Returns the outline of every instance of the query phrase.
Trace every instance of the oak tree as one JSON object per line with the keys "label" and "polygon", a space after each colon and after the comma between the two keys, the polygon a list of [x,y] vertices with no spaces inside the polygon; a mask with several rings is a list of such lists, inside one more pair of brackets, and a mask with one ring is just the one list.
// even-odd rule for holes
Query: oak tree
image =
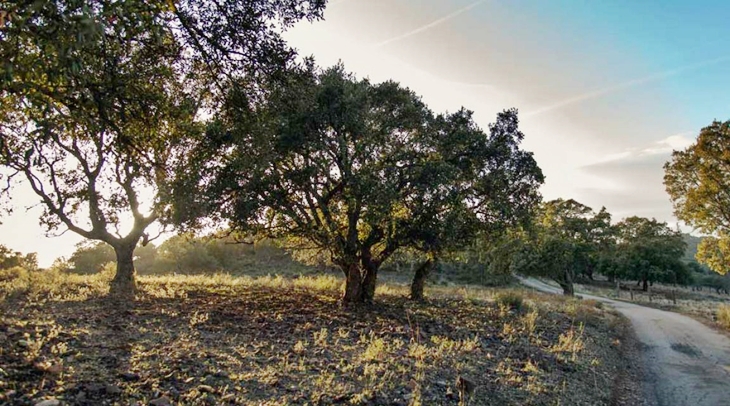
{"label": "oak tree", "polygon": [[165,186],[172,176],[171,165],[185,149],[185,139],[199,131],[199,110],[213,111],[221,102],[220,77],[244,77],[250,84],[283,69],[294,53],[281,40],[279,30],[304,17],[319,17],[325,1],[282,0],[252,1],[195,0],[152,2],[138,0],[110,1],[41,0],[0,3],[3,16],[0,38],[0,164],[4,169],[6,196],[19,178],[37,194],[45,210],[40,221],[51,231],[64,228],[89,239],[103,241],[114,248],[118,268],[109,293],[124,300],[135,297],[133,252],[139,241],[148,242],[147,228],[165,214]]}
{"label": "oak tree", "polygon": [[671,161],[666,163],[664,167],[665,173],[664,182],[673,204],[676,217],[711,237],[703,239],[698,248],[697,259],[710,267],[713,271],[724,274],[728,271],[728,258],[730,258],[730,121],[714,121],[712,124],[702,129],[695,143],[683,150],[673,152]]}
{"label": "oak tree", "polygon": [[343,271],[346,281],[343,303],[372,301],[379,267],[398,250],[415,246],[435,253],[471,236],[478,224],[516,217],[534,202],[542,176],[530,154],[517,149],[521,139],[514,110],[502,113],[488,135],[476,126],[467,110],[435,116],[414,93],[393,82],[374,84],[346,73],[341,65],[319,71],[310,61],[284,80],[267,87],[263,103],[252,103],[245,85],[233,86],[226,112],[208,131],[183,172],[203,175],[180,184],[178,190],[198,190],[193,194],[187,193],[178,199],[180,222],[196,222],[201,215],[229,221],[234,228],[301,242],[307,248],[328,252],[332,262]]}
{"label": "oak tree", "polygon": [[610,214],[603,207],[597,214],[591,208],[572,199],[556,199],[543,204],[533,227],[527,232],[522,233],[522,249],[517,252],[515,259],[517,269],[527,273],[551,278],[561,286],[565,295],[573,295],[574,291],[573,284],[577,274],[583,274],[590,278],[600,259],[601,252],[611,244]]}
{"label": "oak tree", "polygon": [[643,290],[647,292],[649,283],[660,282],[686,284],[690,272],[682,260],[687,245],[680,231],[673,230],[664,223],[651,219],[634,216],[627,218],[616,224],[617,236],[617,246],[615,259],[620,275],[623,279],[637,280],[641,285]]}

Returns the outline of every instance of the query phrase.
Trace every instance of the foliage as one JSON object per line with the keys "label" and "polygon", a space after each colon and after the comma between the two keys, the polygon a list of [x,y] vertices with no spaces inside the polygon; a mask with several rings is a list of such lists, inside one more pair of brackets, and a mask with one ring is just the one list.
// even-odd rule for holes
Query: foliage
{"label": "foliage", "polygon": [[51,231],[64,227],[86,238],[106,242],[117,251],[117,275],[112,286],[112,295],[128,297],[134,294],[133,252],[139,241],[147,242],[146,228],[165,214],[162,199],[171,174],[169,167],[184,148],[184,139],[200,130],[195,116],[201,107],[213,108],[219,76],[249,74],[252,79],[272,70],[280,70],[293,54],[282,42],[278,31],[303,17],[320,17],[324,1],[253,1],[241,2],[193,0],[176,2],[48,0],[2,3],[4,22],[0,32],[0,164],[9,170],[7,187],[2,190],[7,196],[13,181],[22,178],[39,197],[45,210],[40,220]]}
{"label": "foliage", "polygon": [[508,308],[519,311],[523,310],[524,304],[523,296],[519,293],[514,291],[506,291],[500,293],[495,296],[495,301],[498,305],[502,306],[506,306]]}
{"label": "foliage", "polygon": [[730,235],[722,231],[717,237],[710,236],[702,238],[697,250],[696,257],[698,261],[706,265],[712,270],[722,275],[727,274],[730,269]]}
{"label": "foliage", "polygon": [[664,165],[665,173],[664,182],[674,206],[676,217],[706,234],[715,236],[702,242],[698,249],[697,259],[706,264],[714,271],[723,274],[727,272],[727,258],[730,258],[730,121],[723,122],[715,121],[710,125],[702,129],[695,143],[684,150],[673,152],[672,160]]}
{"label": "foliage", "polygon": [[592,277],[593,272],[600,262],[601,256],[613,245],[613,232],[610,222],[611,215],[603,208],[597,213],[590,208],[574,200],[558,199],[543,203],[534,228],[514,237],[522,241],[521,247],[515,253],[514,268],[522,272],[551,278],[560,284],[566,295],[573,295],[573,283],[577,273]]}
{"label": "foliage", "polygon": [[677,284],[688,284],[690,275],[689,270],[682,260],[686,248],[686,244],[681,233],[668,227],[666,223],[661,223],[655,220],[638,217],[629,217],[616,225],[618,242],[615,259],[619,275],[624,279],[641,281],[645,291],[649,282],[663,282]]}
{"label": "foliage", "polygon": [[237,229],[261,231],[272,237],[285,237],[304,248],[326,252],[333,263],[342,269],[347,278],[345,301],[371,300],[378,268],[398,250],[413,247],[431,252],[462,244],[486,225],[496,226],[524,217],[539,196],[536,189],[543,178],[531,155],[517,148],[523,136],[518,130],[515,110],[501,113],[487,135],[474,124],[471,112],[464,110],[451,114],[433,115],[414,93],[392,82],[376,84],[356,79],[339,66],[320,71],[309,62],[288,76],[285,84],[273,83],[263,104],[252,110],[245,86],[233,87],[225,115],[208,129],[206,138],[200,142],[183,171],[204,174],[202,179],[189,179],[176,187],[184,195],[178,203],[178,221],[196,224],[201,213],[232,222]]}
{"label": "foliage", "polygon": [[0,245],[0,270],[5,269],[10,269],[16,267],[20,267],[29,270],[34,270],[38,268],[37,255],[36,253],[29,253],[24,255],[23,253],[13,250],[1,244]]}
{"label": "foliage", "polygon": [[717,322],[723,327],[730,330],[730,305],[725,305],[723,304],[718,306],[716,313]]}
{"label": "foliage", "polygon": [[73,254],[69,257],[68,261],[72,267],[72,272],[83,274],[91,274],[100,272],[105,264],[115,261],[116,257],[114,250],[111,246],[103,242],[83,242],[76,245],[76,249]]}

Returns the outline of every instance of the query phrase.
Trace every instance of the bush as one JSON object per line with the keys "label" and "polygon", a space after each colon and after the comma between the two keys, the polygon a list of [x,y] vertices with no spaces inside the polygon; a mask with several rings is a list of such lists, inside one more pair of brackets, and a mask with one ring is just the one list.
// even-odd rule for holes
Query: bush
{"label": "bush", "polygon": [[721,326],[727,329],[730,329],[730,305],[725,305],[723,304],[718,306],[716,313],[717,321]]}
{"label": "bush", "polygon": [[512,291],[507,291],[499,293],[495,297],[495,302],[499,305],[507,307],[519,311],[523,309],[524,305],[524,301],[522,295],[516,292]]}

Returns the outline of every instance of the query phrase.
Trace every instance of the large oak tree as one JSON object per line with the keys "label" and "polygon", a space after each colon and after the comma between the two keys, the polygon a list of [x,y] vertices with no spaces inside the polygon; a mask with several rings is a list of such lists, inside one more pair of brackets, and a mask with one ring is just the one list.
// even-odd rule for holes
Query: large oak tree
{"label": "large oak tree", "polygon": [[185,149],[185,139],[199,131],[199,110],[214,111],[224,98],[220,82],[236,76],[254,84],[281,71],[294,54],[280,38],[279,30],[304,17],[319,17],[325,1],[281,0],[237,1],[216,0],[148,1],[135,0],[117,1],[38,0],[0,3],[3,18],[0,28],[0,161],[7,181],[4,193],[20,178],[38,195],[45,210],[40,221],[50,230],[68,229],[86,238],[109,243],[116,251],[117,271],[109,293],[120,298],[132,298],[135,291],[133,252],[138,243],[147,241],[146,228],[165,214],[164,189],[171,176],[170,166]]}
{"label": "large oak tree", "polygon": [[473,123],[470,112],[462,110],[452,114],[434,115],[414,93],[393,82],[375,84],[352,77],[340,65],[320,72],[310,61],[286,79],[266,89],[264,103],[252,103],[245,85],[234,85],[225,114],[210,127],[182,172],[199,174],[178,185],[178,222],[195,222],[201,215],[229,221],[233,228],[301,241],[307,247],[327,251],[346,276],[344,303],[368,301],[373,298],[378,270],[383,262],[400,249],[417,246],[435,252],[469,236],[479,223],[497,222],[520,215],[534,205],[542,175],[530,154],[518,149],[523,134],[519,133],[515,111],[502,113],[487,135]]}

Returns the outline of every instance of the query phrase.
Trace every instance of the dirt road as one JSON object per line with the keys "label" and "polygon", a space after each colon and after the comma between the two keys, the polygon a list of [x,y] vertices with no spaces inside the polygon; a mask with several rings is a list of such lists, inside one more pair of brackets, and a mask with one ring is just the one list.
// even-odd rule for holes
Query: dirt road
{"label": "dirt road", "polygon": [[[730,339],[695,320],[680,314],[590,295],[580,294],[584,298],[597,300],[610,305],[630,319],[639,339],[643,343],[645,360],[647,368],[646,386],[648,403],[660,406],[711,406],[730,405]],[[544,292],[562,294],[561,290],[531,278],[526,279],[520,278],[521,282],[525,285]]]}

